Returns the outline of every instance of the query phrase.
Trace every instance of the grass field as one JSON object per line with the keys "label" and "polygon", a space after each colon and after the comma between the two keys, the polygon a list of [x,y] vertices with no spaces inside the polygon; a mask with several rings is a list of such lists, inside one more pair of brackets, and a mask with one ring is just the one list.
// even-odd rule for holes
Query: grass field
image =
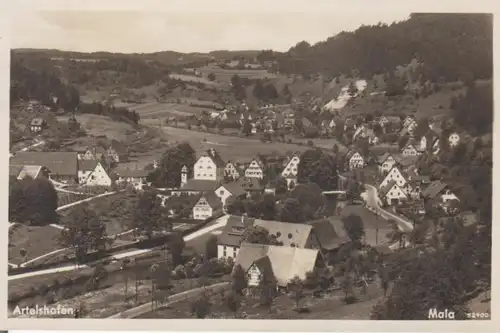
{"label": "grass field", "polygon": [[171,127],[164,127],[167,138],[170,143],[187,141],[196,151],[198,155],[204,153],[207,149],[212,148],[216,149],[225,161],[229,160],[234,161],[240,160],[249,161],[259,153],[268,154],[279,154],[283,155],[287,152],[307,151],[308,146],[299,146],[292,144],[274,142],[270,143],[263,143],[258,140],[251,139],[235,136],[227,136],[184,129]]}
{"label": "grass field", "polygon": [[[90,114],[81,114],[76,117],[77,120],[85,130],[88,134],[92,135],[97,136],[105,134],[108,138],[113,139],[120,141],[125,140],[127,135],[136,131],[131,125],[123,122],[112,120],[111,118],[103,116]],[[69,116],[60,116],[57,120],[63,121],[67,121]]]}
{"label": "grass field", "polygon": [[[56,238],[60,235],[61,230],[50,226],[42,226],[44,227],[19,225],[14,227],[14,229],[10,238],[10,245],[8,251],[8,263],[20,264],[26,261],[53,251],[59,249],[64,248],[58,242]],[[26,249],[26,256],[24,259],[21,255],[21,249]]]}
{"label": "grass field", "polygon": [[224,82],[230,82],[232,77],[237,74],[240,78],[257,79],[272,79],[276,77],[276,75],[270,73],[265,70],[256,70],[246,69],[242,70],[236,69],[222,69],[218,67],[212,66],[206,66],[198,69],[204,76],[208,76],[208,74],[213,73],[215,76],[217,81]]}

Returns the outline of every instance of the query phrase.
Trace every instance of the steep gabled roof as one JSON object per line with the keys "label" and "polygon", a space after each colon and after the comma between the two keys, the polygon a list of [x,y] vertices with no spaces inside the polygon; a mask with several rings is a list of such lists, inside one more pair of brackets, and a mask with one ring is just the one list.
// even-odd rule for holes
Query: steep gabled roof
{"label": "steep gabled roof", "polygon": [[245,229],[252,226],[255,220],[255,219],[242,216],[235,216],[231,215],[228,219],[224,227],[222,232],[218,238],[218,244],[236,247],[240,246],[240,245],[243,240]]}
{"label": "steep gabled roof", "polygon": [[98,160],[91,159],[89,160],[78,160],[78,169],[82,171],[92,171],[95,169],[99,162]]}
{"label": "steep gabled roof", "polygon": [[59,176],[77,176],[78,167],[77,152],[20,152],[11,158],[10,163],[14,165],[38,165],[46,167],[50,170],[52,175]]}
{"label": "steep gabled roof", "polygon": [[211,180],[189,179],[181,188],[181,190],[188,191],[197,191],[201,192],[212,191],[216,189],[217,185],[217,181]]}
{"label": "steep gabled roof", "polygon": [[224,183],[220,186],[223,186],[232,196],[237,197],[244,195],[246,192],[238,182],[227,182],[229,183]]}
{"label": "steep gabled roof", "polygon": [[386,196],[387,193],[391,190],[394,185],[398,185],[397,184],[395,180],[391,180],[386,186],[381,189],[380,189],[379,193],[382,198]]}
{"label": "steep gabled roof", "polygon": [[210,191],[203,193],[201,197],[205,198],[205,199],[212,209],[216,210],[222,208],[222,203],[220,199],[215,193],[214,191]]}
{"label": "steep gabled roof", "polygon": [[448,185],[438,180],[433,182],[424,190],[422,194],[424,197],[433,198],[440,194],[447,186]]}
{"label": "steep gabled roof", "polygon": [[240,265],[245,272],[256,262],[262,258],[268,256],[271,263],[273,274],[279,286],[286,286],[296,275],[301,279],[306,279],[306,273],[314,270],[318,255],[318,250],[307,249],[292,247],[243,243],[238,253],[235,263]]}
{"label": "steep gabled roof", "polygon": [[269,231],[270,235],[274,235],[278,241],[283,243],[284,246],[288,246],[305,247],[311,232],[312,228],[310,225],[304,224],[291,223],[274,221],[259,220],[255,220],[254,226],[259,226],[264,228]]}
{"label": "steep gabled roof", "polygon": [[340,219],[333,217],[329,218],[324,218],[306,222],[312,226],[313,231],[317,238],[319,242],[321,247],[327,250],[332,250],[336,248],[340,245],[350,241],[350,240],[343,226],[343,223]]}
{"label": "steep gabled roof", "polygon": [[225,163],[219,154],[215,149],[211,148],[206,151],[206,156],[210,157],[218,169],[219,168],[223,168],[225,167]]}

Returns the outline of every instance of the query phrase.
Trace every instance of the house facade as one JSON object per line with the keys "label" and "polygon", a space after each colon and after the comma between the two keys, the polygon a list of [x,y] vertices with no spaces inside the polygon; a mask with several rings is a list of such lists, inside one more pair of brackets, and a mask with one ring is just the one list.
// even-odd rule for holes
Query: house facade
{"label": "house facade", "polygon": [[226,177],[228,177],[234,180],[236,180],[240,177],[240,173],[235,165],[230,161],[228,161],[225,166],[224,171],[225,178]]}
{"label": "house facade", "polygon": [[391,205],[398,204],[407,200],[408,198],[405,191],[394,181],[391,181],[386,187],[381,190],[380,195],[381,200],[388,205]]}
{"label": "house facade", "polygon": [[90,186],[112,186],[112,180],[105,168],[100,161],[96,160],[83,160],[78,162],[78,176],[79,184]]}
{"label": "house facade", "polygon": [[204,220],[217,214],[222,211],[222,203],[218,197],[216,196],[214,192],[208,192],[201,195],[199,199],[195,205],[194,204],[192,215],[193,215],[193,219],[198,220]]}
{"label": "house facade", "polygon": [[208,180],[219,181],[223,180],[224,176],[225,168],[225,164],[220,157],[217,152],[213,149],[209,149],[206,154],[207,155],[200,156],[194,165],[194,179],[201,180]]}
{"label": "house facade", "polygon": [[29,152],[19,152],[10,158],[10,164],[15,165],[33,165],[42,166],[50,170],[50,179],[67,184],[73,184],[78,182],[78,161],[76,152],[37,152],[31,151]]}
{"label": "house facade", "polygon": [[396,163],[396,161],[392,155],[388,153],[385,154],[378,158],[378,164],[379,172],[383,174],[390,171]]}
{"label": "house facade", "polygon": [[420,154],[419,152],[413,144],[408,144],[402,149],[401,154],[404,156],[416,156]]}
{"label": "house facade", "polygon": [[264,173],[262,165],[255,159],[253,159],[249,164],[245,170],[245,177],[250,178],[254,178],[263,179]]}
{"label": "house facade", "polygon": [[31,132],[36,133],[41,132],[44,128],[46,124],[45,120],[41,118],[35,118],[30,122],[30,126],[29,127]]}
{"label": "house facade", "polygon": [[450,134],[449,139],[449,146],[451,147],[455,147],[459,144],[460,140],[460,137],[458,133],[454,132],[455,133]]}
{"label": "house facade", "polygon": [[346,156],[346,162],[348,170],[354,170],[359,168],[363,168],[365,165],[365,163],[364,159],[361,155],[361,154],[356,151],[349,151]]}
{"label": "house facade", "polygon": [[292,181],[296,184],[297,182],[298,166],[300,162],[300,158],[298,154],[294,154],[286,164],[284,167],[282,173],[281,171],[281,176],[287,180],[287,185],[289,186]]}
{"label": "house facade", "polygon": [[397,166],[393,166],[379,186],[380,189],[385,188],[390,183],[394,181],[398,186],[402,188],[406,185],[407,181],[403,174],[399,169]]}
{"label": "house facade", "polygon": [[217,188],[215,189],[215,193],[220,200],[221,200],[223,207],[224,211],[230,197],[231,198],[238,198],[246,196],[246,192],[244,190],[240,185],[238,182],[234,182],[230,183],[227,183],[223,184]]}

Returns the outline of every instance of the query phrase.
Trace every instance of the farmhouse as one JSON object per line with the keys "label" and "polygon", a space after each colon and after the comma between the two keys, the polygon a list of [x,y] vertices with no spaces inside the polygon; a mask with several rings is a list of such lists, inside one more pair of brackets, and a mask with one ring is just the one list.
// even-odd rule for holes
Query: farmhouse
{"label": "farmhouse", "polygon": [[388,205],[398,204],[406,200],[407,200],[407,196],[404,190],[399,186],[395,180],[389,182],[386,186],[381,189],[379,193],[381,200],[385,201]]}
{"label": "farmhouse", "polygon": [[412,143],[409,143],[402,149],[401,154],[404,156],[416,156],[420,154],[418,150],[416,148]]}
{"label": "farmhouse", "polygon": [[206,180],[219,181],[224,178],[225,164],[221,157],[213,148],[212,148],[207,151],[205,155],[199,157],[194,166],[194,180]]}
{"label": "farmhouse", "polygon": [[78,163],[78,180],[79,184],[90,186],[112,186],[112,180],[102,162],[98,160],[80,160]]}
{"label": "farmhouse", "polygon": [[357,151],[351,150],[346,154],[345,158],[345,162],[347,170],[352,170],[360,168],[363,168],[365,164],[364,158]]}
{"label": "farmhouse", "polygon": [[384,173],[389,172],[396,163],[395,159],[391,154],[387,152],[377,158],[379,173]]}
{"label": "farmhouse", "polygon": [[248,281],[248,287],[254,287],[258,286],[262,278],[264,268],[268,269],[277,282],[277,286],[282,287],[286,287],[293,278],[297,276],[301,279],[306,279],[306,273],[314,270],[314,268],[320,265],[318,250],[289,247],[244,243],[241,248],[236,258],[235,265],[240,265],[247,275]]}
{"label": "farmhouse", "polygon": [[219,236],[218,241],[218,258],[236,258],[241,244],[244,238],[244,233],[247,228],[252,226],[254,222],[254,218],[249,218],[242,216],[230,216],[227,221],[222,232]]}
{"label": "farmhouse", "polygon": [[138,188],[142,188],[143,185],[147,184],[147,182],[146,178],[148,174],[148,170],[133,170],[125,169],[127,170],[123,170],[117,171],[118,178],[117,181],[120,182],[125,182],[131,184],[135,187]]}
{"label": "farmhouse", "polygon": [[245,170],[245,177],[250,178],[254,178],[263,179],[264,174],[263,169],[263,165],[256,159],[252,159],[252,160],[249,164]]}
{"label": "farmhouse", "polygon": [[228,178],[233,180],[237,180],[241,175],[238,169],[235,164],[230,161],[228,161],[225,166],[224,170],[224,174],[225,178]]}
{"label": "farmhouse", "polygon": [[78,183],[78,167],[77,152],[19,152],[9,160],[11,165],[37,165],[42,166],[50,170],[50,179],[66,183]]}
{"label": "farmhouse", "polygon": [[192,213],[193,215],[193,219],[198,220],[204,220],[217,214],[222,211],[222,203],[220,199],[216,195],[213,191],[209,191],[211,192],[206,192],[202,194],[196,204],[194,205]]}
{"label": "farmhouse", "polygon": [[223,205],[224,208],[228,202],[227,200],[230,198],[238,198],[246,196],[246,193],[239,183],[235,182],[228,182],[230,183],[225,183],[221,185],[215,190],[215,194],[218,196],[221,201]]}

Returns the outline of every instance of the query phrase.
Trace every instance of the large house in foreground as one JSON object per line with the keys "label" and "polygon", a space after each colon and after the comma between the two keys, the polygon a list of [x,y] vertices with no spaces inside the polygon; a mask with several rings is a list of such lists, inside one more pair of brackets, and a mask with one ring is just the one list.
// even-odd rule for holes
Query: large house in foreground
{"label": "large house in foreground", "polygon": [[259,286],[265,272],[274,278],[277,287],[286,287],[294,277],[298,277],[303,280],[306,278],[306,273],[313,271],[315,267],[321,266],[321,262],[318,250],[293,247],[252,244],[244,243],[241,247],[235,261],[235,266],[239,265],[247,275],[247,283],[249,288],[255,287]]}
{"label": "large house in foreground", "polygon": [[76,152],[19,152],[10,159],[10,164],[22,166],[31,165],[42,166],[50,170],[50,179],[60,182],[67,183],[78,183],[78,161]]}

